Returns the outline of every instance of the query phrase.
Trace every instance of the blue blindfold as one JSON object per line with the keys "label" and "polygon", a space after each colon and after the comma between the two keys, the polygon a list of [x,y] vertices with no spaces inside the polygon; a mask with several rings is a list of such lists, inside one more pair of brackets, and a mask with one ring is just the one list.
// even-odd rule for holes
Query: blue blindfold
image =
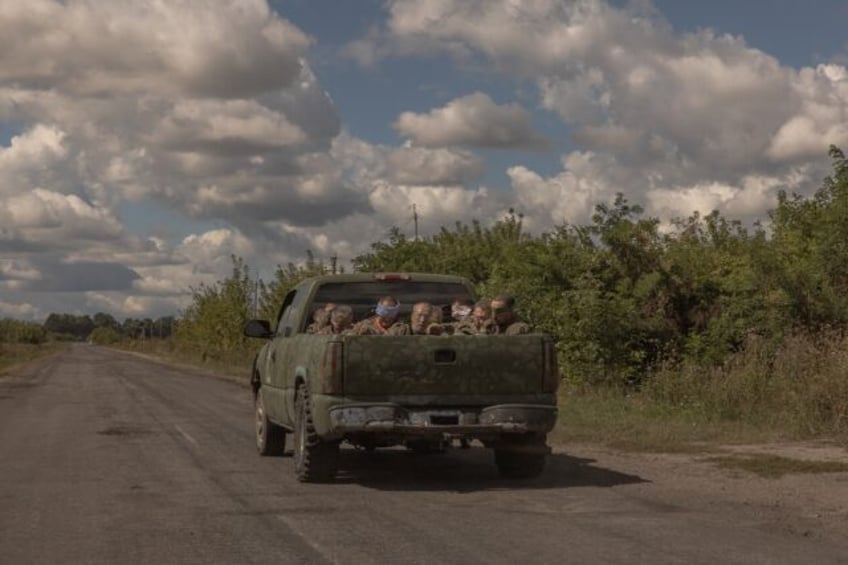
{"label": "blue blindfold", "polygon": [[399,303],[395,306],[388,306],[381,304],[377,305],[375,312],[379,316],[383,318],[392,318],[397,317],[400,307]]}

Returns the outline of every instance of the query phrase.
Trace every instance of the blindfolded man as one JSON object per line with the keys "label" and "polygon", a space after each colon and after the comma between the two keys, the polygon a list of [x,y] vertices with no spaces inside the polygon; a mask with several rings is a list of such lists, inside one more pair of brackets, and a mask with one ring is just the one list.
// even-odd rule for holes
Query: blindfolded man
{"label": "blindfolded man", "polygon": [[379,300],[375,311],[375,315],[356,324],[353,329],[353,333],[360,335],[407,335],[411,332],[408,325],[402,322],[397,322],[400,309],[400,304],[394,297],[388,296],[384,296]]}

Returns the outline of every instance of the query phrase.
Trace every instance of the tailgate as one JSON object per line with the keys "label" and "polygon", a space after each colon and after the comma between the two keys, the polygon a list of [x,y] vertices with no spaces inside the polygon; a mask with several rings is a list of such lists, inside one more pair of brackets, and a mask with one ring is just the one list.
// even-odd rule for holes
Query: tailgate
{"label": "tailgate", "polygon": [[344,395],[432,395],[520,394],[535,393],[541,390],[543,374],[543,335],[513,336],[345,336],[344,341]]}

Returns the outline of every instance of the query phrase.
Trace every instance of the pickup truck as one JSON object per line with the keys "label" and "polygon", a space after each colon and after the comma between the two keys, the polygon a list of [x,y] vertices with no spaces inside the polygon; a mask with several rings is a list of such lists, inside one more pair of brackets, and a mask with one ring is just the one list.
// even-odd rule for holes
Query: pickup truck
{"label": "pickup truck", "polygon": [[545,334],[507,335],[326,335],[306,333],[314,312],[328,303],[351,305],[357,320],[369,317],[380,298],[389,294],[401,303],[401,320],[416,302],[425,301],[445,309],[457,298],[474,299],[473,286],[462,277],[415,273],[360,273],[320,276],[303,281],[285,296],[274,327],[266,320],[250,320],[243,329],[246,336],[267,340],[254,359],[251,380],[255,409],[256,446],[261,456],[278,455],[285,451],[287,434],[293,434],[293,454],[296,477],[303,482],[332,481],[338,470],[340,446],[343,442],[365,450],[400,445],[419,452],[442,451],[456,440],[477,441],[494,450],[494,460],[502,477],[531,478],[541,473],[550,450],[545,441],[557,418],[556,395],[559,379],[553,338]]}

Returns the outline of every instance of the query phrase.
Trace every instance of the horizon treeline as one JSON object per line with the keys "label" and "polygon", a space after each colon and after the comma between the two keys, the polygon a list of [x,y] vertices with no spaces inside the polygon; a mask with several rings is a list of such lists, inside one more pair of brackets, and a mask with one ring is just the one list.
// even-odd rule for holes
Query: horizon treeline
{"label": "horizon treeline", "polygon": [[[679,218],[663,228],[657,218],[644,217],[643,209],[619,193],[613,202],[597,204],[591,223],[579,225],[565,223],[537,236],[525,231],[521,216],[513,213],[487,227],[478,221],[445,227],[432,236],[413,239],[393,227],[386,240],[371,244],[370,250],[353,259],[353,270],[429,272],[461,275],[473,282],[482,298],[505,292],[515,295],[519,314],[533,326],[556,336],[563,377],[575,383],[637,384],[658,368],[682,364],[716,368],[754,342],[763,354],[775,353],[788,336],[842,336],[848,322],[848,161],[840,149],[831,145],[832,172],[810,198],[780,192],[774,207],[768,214],[768,232],[758,223],[749,228],[716,212]],[[174,327],[174,347],[199,352],[204,358],[254,352],[258,344],[241,336],[244,323],[253,316],[273,320],[282,297],[304,278],[330,272],[331,266],[310,256],[305,264],[279,266],[270,282],[255,280],[243,259],[234,256],[232,274],[224,280],[192,289],[192,301]]]}
{"label": "horizon treeline", "polygon": [[43,323],[16,320],[8,318],[0,319],[0,343],[18,343],[41,344],[51,339],[57,341],[78,341],[91,340],[101,343],[114,343],[126,338],[166,338],[171,336],[177,319],[173,316],[164,316],[156,319],[146,318],[127,318],[122,322],[118,322],[111,314],[99,312],[91,316],[89,315],[50,313]]}

